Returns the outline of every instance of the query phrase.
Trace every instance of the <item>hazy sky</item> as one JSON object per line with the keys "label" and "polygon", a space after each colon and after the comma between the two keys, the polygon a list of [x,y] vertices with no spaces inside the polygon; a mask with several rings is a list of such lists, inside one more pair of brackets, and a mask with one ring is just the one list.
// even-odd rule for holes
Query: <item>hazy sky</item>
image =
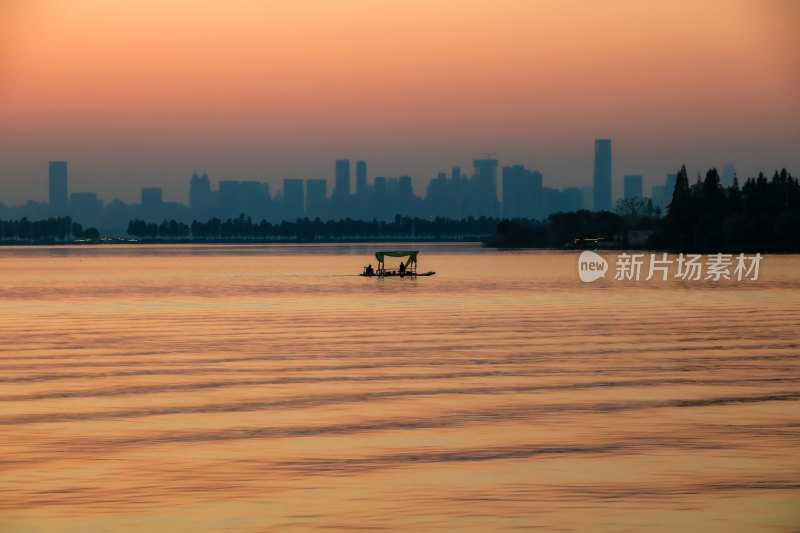
{"label": "hazy sky", "polygon": [[417,194],[424,194],[429,179],[457,164],[470,173],[472,160],[493,152],[503,165],[520,164],[542,171],[547,187],[591,184],[594,138],[612,138],[615,196],[621,192],[622,174],[644,173],[646,192],[685,162],[692,173],[733,161],[741,177],[782,167],[800,175],[800,3],[792,0],[644,1],[501,0],[497,1],[253,0],[0,0],[0,202],[10,205],[47,198],[47,161],[68,160],[70,192],[95,191],[105,200],[138,201],[141,186],[163,186],[165,201],[187,201],[191,173],[207,171],[215,188],[219,179],[269,180],[275,191],[285,177],[316,178],[333,178],[334,158],[367,159],[369,177],[411,174]]}

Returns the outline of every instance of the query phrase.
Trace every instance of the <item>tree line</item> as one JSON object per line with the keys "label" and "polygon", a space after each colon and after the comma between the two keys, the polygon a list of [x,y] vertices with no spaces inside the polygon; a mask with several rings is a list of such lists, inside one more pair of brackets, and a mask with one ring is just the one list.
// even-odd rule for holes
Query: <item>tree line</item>
{"label": "tree line", "polygon": [[784,169],[768,179],[762,172],[755,178],[748,178],[741,187],[735,177],[732,186],[723,188],[718,171],[714,167],[690,186],[685,165],[678,172],[672,200],[663,219],[656,217],[652,205],[641,200],[618,203],[618,213],[583,211],[551,214],[546,221],[506,220],[499,222],[495,234],[486,240],[487,245],[501,247],[562,247],[579,246],[594,238],[604,241],[613,241],[616,246],[628,246],[629,230],[644,230],[649,236],[644,246],[653,249],[687,252],[695,251],[712,252],[800,252],[800,182]]}
{"label": "tree line", "polygon": [[272,224],[265,219],[257,222],[242,213],[239,217],[224,220],[214,217],[204,222],[195,220],[188,224],[172,220],[154,223],[138,219],[129,222],[127,232],[130,236],[149,241],[160,240],[202,242],[261,242],[280,241],[301,242],[378,240],[479,240],[493,232],[500,220],[489,217],[469,218],[458,220],[439,217],[431,220],[397,215],[393,221],[343,219],[323,221],[319,218],[313,220],[306,218]]}
{"label": "tree line", "polygon": [[650,243],[655,247],[675,250],[782,251],[800,251],[800,182],[785,170],[777,172],[769,180],[762,172],[755,178],[748,178],[740,188],[736,177],[732,186],[723,188],[716,168],[710,169],[702,181],[699,174],[696,181],[691,186],[684,165],[678,173],[674,192],[667,213]]}
{"label": "tree line", "polygon": [[99,239],[100,235],[97,229],[93,228],[84,229],[81,224],[73,221],[70,216],[31,221],[27,217],[17,220],[0,220],[0,242],[31,242],[42,243],[65,242],[77,239]]}
{"label": "tree line", "polygon": [[[525,219],[502,220],[490,217],[455,219],[438,217],[432,220],[397,215],[393,221],[342,219],[325,221],[306,218],[272,224],[266,220],[256,221],[245,215],[224,220],[214,217],[204,222],[195,220],[189,224],[173,220],[157,223],[136,219],[128,223],[127,234],[145,241],[218,242],[327,242],[391,240],[452,241],[484,240],[487,245],[501,247],[548,247],[561,248],[579,245],[586,239],[611,241],[620,246],[628,245],[629,230],[644,230],[649,236],[646,248],[676,251],[762,251],[800,251],[800,182],[785,170],[775,172],[770,180],[762,173],[746,180],[741,188],[737,178],[730,187],[723,187],[717,170],[713,168],[691,185],[684,165],[678,173],[671,201],[663,218],[659,218],[649,202],[618,204],[618,213],[582,211],[552,214],[544,221]],[[84,228],[68,216],[42,220],[0,220],[0,243],[48,243],[69,242],[79,239],[97,240],[100,236],[96,228]]]}

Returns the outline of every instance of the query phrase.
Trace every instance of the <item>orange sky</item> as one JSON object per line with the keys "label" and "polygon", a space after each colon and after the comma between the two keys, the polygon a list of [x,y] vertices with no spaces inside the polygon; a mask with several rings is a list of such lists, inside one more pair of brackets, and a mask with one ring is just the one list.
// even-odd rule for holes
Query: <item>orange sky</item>
{"label": "orange sky", "polygon": [[539,1],[312,1],[0,0],[0,201],[11,206],[30,198],[46,200],[47,160],[64,158],[70,162],[70,192],[93,190],[109,202],[115,195],[134,202],[142,186],[163,185],[165,200],[187,201],[190,173],[207,170],[212,179],[259,179],[278,184],[284,177],[332,177],[334,158],[367,159],[370,176],[412,174],[419,195],[430,178],[456,164],[470,169],[472,160],[487,152],[497,153],[502,165],[520,163],[543,171],[546,186],[590,184],[594,138],[613,139],[615,186],[626,173],[643,173],[647,184],[660,182],[684,162],[695,170],[733,161],[742,176],[783,166],[800,175],[800,2],[741,0],[655,2],[567,0]]}

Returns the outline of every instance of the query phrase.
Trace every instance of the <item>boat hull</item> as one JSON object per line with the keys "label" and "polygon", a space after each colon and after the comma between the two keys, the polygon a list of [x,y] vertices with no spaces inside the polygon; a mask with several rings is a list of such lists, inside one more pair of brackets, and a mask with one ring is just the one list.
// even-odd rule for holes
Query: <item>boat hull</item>
{"label": "boat hull", "polygon": [[390,278],[399,277],[401,278],[406,277],[410,277],[431,276],[436,273],[432,271],[422,273],[411,273],[399,274],[395,273],[377,274],[367,274],[363,273],[358,275],[365,277],[392,277]]}

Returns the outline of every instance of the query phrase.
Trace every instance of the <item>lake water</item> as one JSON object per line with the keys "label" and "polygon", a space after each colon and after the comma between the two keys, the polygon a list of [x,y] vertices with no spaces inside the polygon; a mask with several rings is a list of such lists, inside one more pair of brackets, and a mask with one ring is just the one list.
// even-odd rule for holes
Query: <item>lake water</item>
{"label": "lake water", "polygon": [[[476,245],[271,245],[39,247],[0,247],[0,531],[310,530],[497,531],[525,530],[670,531],[798,531],[800,527],[800,256],[764,256],[757,281],[616,281],[612,273],[590,284],[577,278],[577,252],[485,250]],[[420,271],[435,270],[433,277],[380,279],[355,276],[378,249],[419,248]],[[599,252],[612,263],[617,252]]]}

